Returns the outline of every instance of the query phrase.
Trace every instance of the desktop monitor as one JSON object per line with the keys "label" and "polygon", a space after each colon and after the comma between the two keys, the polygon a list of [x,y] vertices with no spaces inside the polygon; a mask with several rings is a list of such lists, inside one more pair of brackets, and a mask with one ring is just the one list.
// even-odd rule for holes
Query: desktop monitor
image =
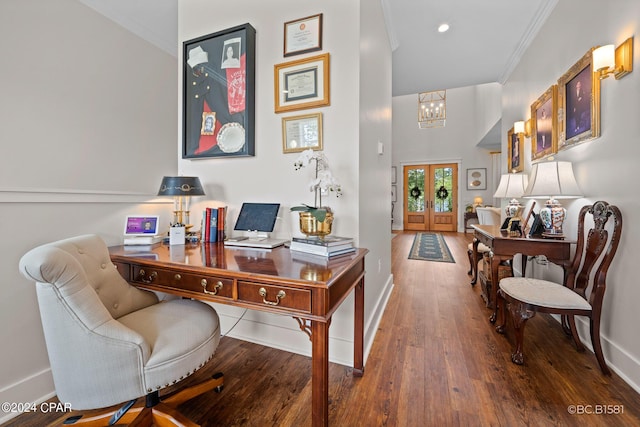
{"label": "desktop monitor", "polygon": [[239,214],[235,224],[234,230],[240,231],[271,233],[273,231],[280,205],[279,203],[243,203]]}

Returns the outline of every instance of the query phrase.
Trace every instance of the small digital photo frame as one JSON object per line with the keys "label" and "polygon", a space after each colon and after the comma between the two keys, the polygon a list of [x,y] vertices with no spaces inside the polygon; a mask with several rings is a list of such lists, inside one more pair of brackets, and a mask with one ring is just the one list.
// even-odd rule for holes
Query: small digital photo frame
{"label": "small digital photo frame", "polygon": [[124,233],[125,237],[154,236],[159,234],[158,225],[159,227],[159,216],[147,215],[128,215],[125,220]]}

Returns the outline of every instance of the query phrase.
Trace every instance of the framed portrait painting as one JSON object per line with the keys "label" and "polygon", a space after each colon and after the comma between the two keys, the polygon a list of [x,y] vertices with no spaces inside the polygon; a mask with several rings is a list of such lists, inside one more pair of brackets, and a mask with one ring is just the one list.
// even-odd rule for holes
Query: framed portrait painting
{"label": "framed portrait painting", "polygon": [[532,151],[531,160],[538,160],[557,152],[557,86],[553,85],[531,105],[531,149]]}
{"label": "framed portrait painting", "polygon": [[560,110],[558,128],[558,150],[565,149],[577,143],[596,138],[600,136],[600,80],[594,76],[592,57],[594,48],[592,48],[558,80],[558,105]]}
{"label": "framed portrait painting", "polygon": [[215,158],[245,156],[253,156],[255,152],[254,134],[255,106],[255,30],[249,23],[187,41],[183,45],[183,158]]}
{"label": "framed portrait painting", "polygon": [[507,171],[510,173],[522,172],[524,170],[523,157],[522,159],[524,144],[524,134],[515,133],[514,128],[511,128],[508,132],[508,166]]}

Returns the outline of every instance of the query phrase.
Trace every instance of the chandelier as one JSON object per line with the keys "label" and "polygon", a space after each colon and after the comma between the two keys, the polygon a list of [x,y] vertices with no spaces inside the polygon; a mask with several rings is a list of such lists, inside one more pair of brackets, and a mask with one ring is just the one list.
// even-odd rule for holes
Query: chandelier
{"label": "chandelier", "polygon": [[446,90],[440,90],[442,91],[424,92],[418,94],[418,125],[420,129],[439,127],[444,127],[446,118]]}

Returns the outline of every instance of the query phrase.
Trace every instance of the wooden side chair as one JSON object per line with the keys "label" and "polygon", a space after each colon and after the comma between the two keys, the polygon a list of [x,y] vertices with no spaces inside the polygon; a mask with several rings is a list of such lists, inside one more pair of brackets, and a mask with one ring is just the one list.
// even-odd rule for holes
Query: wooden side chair
{"label": "wooden side chair", "polygon": [[[622,230],[622,217],[618,208],[603,201],[599,201],[590,206],[584,206],[579,213],[578,224],[578,237],[575,255],[566,276],[565,285],[544,280],[520,277],[505,278],[500,281],[498,293],[502,310],[502,324],[497,327],[498,332],[504,332],[507,308],[511,316],[515,330],[516,347],[512,354],[512,361],[520,365],[524,363],[523,346],[524,328],[527,320],[539,312],[558,314],[568,321],[571,334],[579,351],[585,350],[577,332],[574,315],[587,316],[590,320],[590,336],[595,355],[603,373],[610,376],[610,371],[603,356],[600,338],[600,322],[603,298],[605,293],[607,272],[617,250]],[[588,212],[593,218],[593,227],[585,233],[585,217]],[[610,217],[613,223],[605,227]]]}

